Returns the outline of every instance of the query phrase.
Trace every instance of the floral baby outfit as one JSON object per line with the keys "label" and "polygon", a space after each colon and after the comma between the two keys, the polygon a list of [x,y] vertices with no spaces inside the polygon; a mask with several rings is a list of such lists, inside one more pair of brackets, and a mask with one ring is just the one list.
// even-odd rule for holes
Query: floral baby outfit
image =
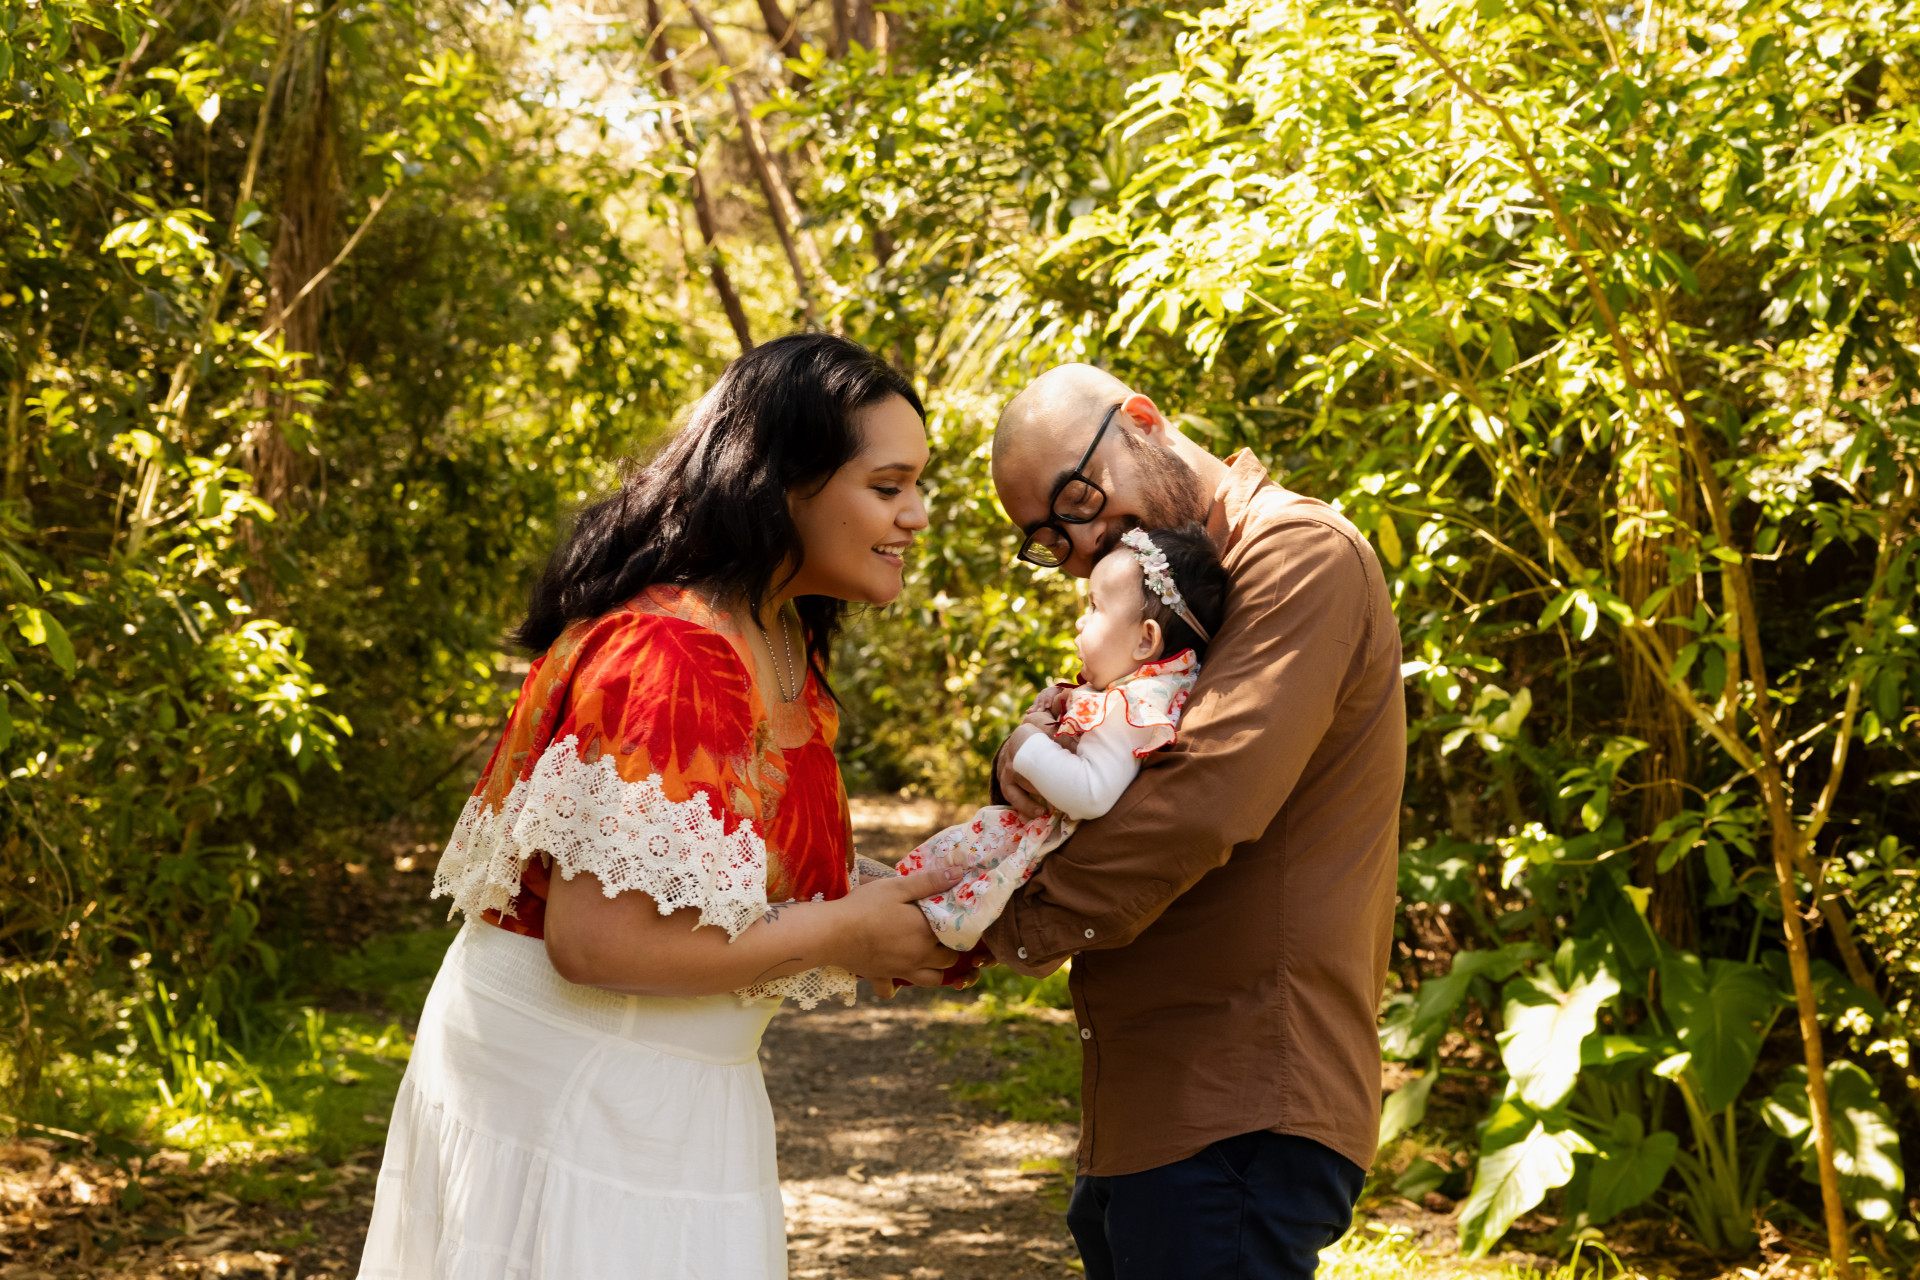
{"label": "floral baby outfit", "polygon": [[1001,804],[983,807],[969,820],[941,831],[903,858],[897,868],[902,876],[932,867],[958,867],[968,873],[954,887],[919,902],[941,944],[957,951],[969,951],[1045,856],[1072,836],[1080,821],[1105,815],[1139,771],[1140,759],[1176,740],[1178,721],[1200,667],[1191,649],[1146,665],[1099,691],[1082,684],[1069,690],[1057,737],[1078,737],[1075,751],[1045,737],[1033,737],[1015,754],[1014,765],[1053,810],[1030,821]]}

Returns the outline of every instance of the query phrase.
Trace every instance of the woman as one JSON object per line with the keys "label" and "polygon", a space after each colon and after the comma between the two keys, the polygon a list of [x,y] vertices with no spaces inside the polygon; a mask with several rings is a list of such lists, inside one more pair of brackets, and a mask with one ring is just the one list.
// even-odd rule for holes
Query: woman
{"label": "woman", "polygon": [[771,1115],[756,1057],[762,1032],[782,997],[852,999],[856,974],[933,983],[956,957],[936,944],[914,900],[947,887],[952,875],[854,877],[848,810],[832,748],[838,722],[824,673],[844,602],[887,603],[900,593],[903,556],[927,521],[916,483],[928,457],[919,399],[906,379],[861,346],[828,335],[795,335],[759,347],[730,366],[659,458],[583,515],[540,579],[517,640],[538,653],[508,726],[443,855],[434,883],[467,918],[434,985],[396,1105],[360,1276],[374,1278],[784,1277],[785,1245]]}

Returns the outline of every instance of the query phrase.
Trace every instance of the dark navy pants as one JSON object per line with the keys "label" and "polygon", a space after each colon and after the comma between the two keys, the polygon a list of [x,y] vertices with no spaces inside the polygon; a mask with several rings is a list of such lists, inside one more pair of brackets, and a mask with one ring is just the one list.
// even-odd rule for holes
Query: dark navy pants
{"label": "dark navy pants", "polygon": [[1090,1280],[1312,1280],[1319,1251],[1339,1239],[1348,1229],[1366,1172],[1345,1157],[1310,1139],[1262,1131],[1218,1141],[1189,1159],[1134,1174],[1076,1178],[1067,1217]]}

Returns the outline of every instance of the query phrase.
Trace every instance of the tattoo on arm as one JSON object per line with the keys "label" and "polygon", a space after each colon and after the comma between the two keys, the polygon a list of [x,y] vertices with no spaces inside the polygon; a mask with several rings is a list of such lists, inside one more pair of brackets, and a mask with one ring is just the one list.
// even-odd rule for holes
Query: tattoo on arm
{"label": "tattoo on arm", "polygon": [[895,869],[866,856],[857,856],[855,862],[855,870],[860,883],[872,878],[890,878],[896,874]]}
{"label": "tattoo on arm", "polygon": [[751,987],[776,976],[785,976],[776,973],[787,965],[798,963],[804,963],[804,957],[790,957],[767,968],[750,980],[747,986]]}

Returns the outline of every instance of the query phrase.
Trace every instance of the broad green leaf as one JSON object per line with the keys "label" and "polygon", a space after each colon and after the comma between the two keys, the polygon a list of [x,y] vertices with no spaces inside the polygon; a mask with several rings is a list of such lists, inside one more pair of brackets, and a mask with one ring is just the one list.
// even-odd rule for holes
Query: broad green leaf
{"label": "broad green leaf", "polygon": [[1582,1044],[1582,1066],[1609,1066],[1632,1061],[1642,1061],[1660,1051],[1660,1042],[1650,1037],[1623,1035],[1596,1034],[1587,1038]]}
{"label": "broad green leaf", "polygon": [[1437,1046],[1446,1029],[1446,1020],[1434,1019],[1418,1031],[1413,1030],[1419,1002],[1412,994],[1401,992],[1390,995],[1384,1003],[1379,1028],[1379,1037],[1383,1056],[1392,1060],[1408,1061],[1425,1057]]}
{"label": "broad green leaf", "polygon": [[1444,1023],[1465,998],[1474,977],[1483,977],[1494,983],[1503,982],[1528,962],[1539,957],[1542,949],[1534,942],[1523,942],[1496,949],[1462,951],[1455,954],[1449,973],[1442,977],[1427,980],[1418,991],[1416,1010],[1411,1027],[1416,1033]]}
{"label": "broad green leaf", "polygon": [[[1834,1160],[1844,1198],[1863,1219],[1885,1227],[1893,1225],[1903,1204],[1905,1181],[1899,1137],[1890,1111],[1878,1094],[1872,1078],[1859,1066],[1843,1058],[1829,1064],[1826,1071],[1828,1106],[1833,1130]],[[1806,1070],[1798,1064],[1790,1069],[1762,1107],[1763,1118],[1771,1130],[1794,1143],[1804,1178],[1818,1183],[1817,1155],[1813,1139]]]}
{"label": "broad green leaf", "polygon": [[1693,1069],[1701,1085],[1703,1106],[1712,1113],[1723,1109],[1737,1097],[1753,1071],[1760,1047],[1760,1025],[1776,1005],[1775,987],[1762,967],[1718,958],[1704,962],[1694,954],[1668,952],[1661,963],[1662,1005],[1683,1047],[1691,1056]]}
{"label": "broad green leaf", "polygon": [[4,552],[0,552],[0,573],[13,591],[21,596],[31,598],[40,594],[37,586],[14,557]]}
{"label": "broad green leaf", "polygon": [[69,636],[58,620],[46,610],[34,606],[14,605],[13,610],[14,623],[30,645],[45,645],[56,663],[69,676],[73,676],[76,668],[76,656]]}
{"label": "broad green leaf", "polygon": [[1392,567],[1399,568],[1403,559],[1403,548],[1393,519],[1390,514],[1383,512],[1376,527],[1376,534],[1381,554]]}
{"label": "broad green leaf", "polygon": [[1577,978],[1565,989],[1548,966],[1542,965],[1534,972],[1514,979],[1506,985],[1505,1028],[1498,1037],[1504,1063],[1522,1100],[1539,1111],[1553,1110],[1570,1093],[1580,1072],[1583,1041],[1594,1032],[1600,1007],[1620,992],[1619,983],[1608,970]]}
{"label": "broad green leaf", "polygon": [[1378,1142],[1383,1147],[1401,1133],[1418,1125],[1425,1115],[1429,1095],[1438,1075],[1438,1070],[1430,1069],[1394,1091],[1383,1103]]}
{"label": "broad green leaf", "polygon": [[1551,1133],[1537,1120],[1523,1139],[1483,1154],[1472,1189],[1460,1212],[1460,1239],[1463,1252],[1473,1258],[1484,1257],[1519,1216],[1541,1203],[1548,1191],[1566,1184],[1574,1174],[1574,1154],[1593,1152],[1591,1144],[1570,1129]]}
{"label": "broad green leaf", "polygon": [[1671,1167],[1679,1147],[1678,1134],[1664,1130],[1646,1134],[1639,1118],[1631,1114],[1620,1115],[1608,1139],[1600,1142],[1588,1184],[1587,1210],[1593,1225],[1603,1224],[1623,1209],[1642,1203],[1658,1189]]}

